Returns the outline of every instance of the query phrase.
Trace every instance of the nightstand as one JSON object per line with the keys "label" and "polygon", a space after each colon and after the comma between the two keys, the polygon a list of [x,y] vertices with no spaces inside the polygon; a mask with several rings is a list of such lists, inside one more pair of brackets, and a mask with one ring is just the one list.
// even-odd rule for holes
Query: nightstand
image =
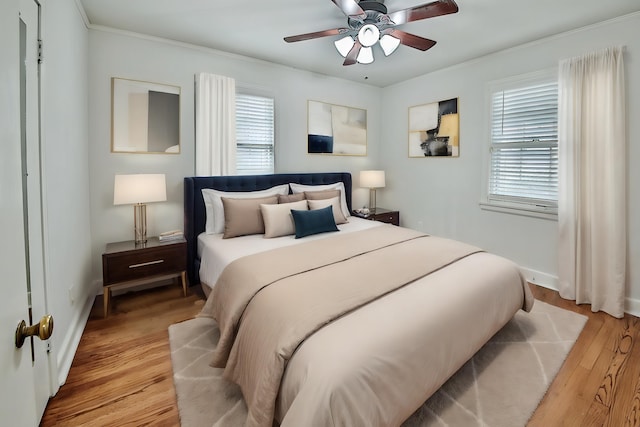
{"label": "nightstand", "polygon": [[187,296],[187,280],[186,276],[187,262],[187,248],[185,239],[175,240],[164,242],[155,237],[150,237],[146,243],[136,245],[134,241],[126,241],[107,244],[105,251],[102,256],[103,270],[104,302],[104,316],[107,317],[109,310],[112,289],[124,288],[139,284],[180,276],[184,295]]}
{"label": "nightstand", "polygon": [[396,211],[378,207],[375,211],[375,213],[370,213],[366,215],[357,212],[353,212],[353,215],[361,218],[383,222],[399,226],[399,211]]}

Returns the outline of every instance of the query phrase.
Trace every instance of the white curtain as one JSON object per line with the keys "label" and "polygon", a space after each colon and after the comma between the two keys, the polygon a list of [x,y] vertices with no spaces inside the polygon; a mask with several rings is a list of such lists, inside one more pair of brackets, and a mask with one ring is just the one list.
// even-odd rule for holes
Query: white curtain
{"label": "white curtain", "polygon": [[626,263],[626,146],[625,123],[625,92],[623,62],[623,49],[619,47],[561,61],[559,69],[559,185],[558,218],[559,223],[558,270],[560,295],[577,303],[590,303],[592,311],[604,311],[620,319],[624,314]]}
{"label": "white curtain", "polygon": [[236,98],[235,87],[235,82],[233,78],[205,73],[199,73],[196,77],[196,119],[195,123],[196,131],[196,148],[195,175],[203,176],[234,175],[236,170],[236,138],[235,105]]}

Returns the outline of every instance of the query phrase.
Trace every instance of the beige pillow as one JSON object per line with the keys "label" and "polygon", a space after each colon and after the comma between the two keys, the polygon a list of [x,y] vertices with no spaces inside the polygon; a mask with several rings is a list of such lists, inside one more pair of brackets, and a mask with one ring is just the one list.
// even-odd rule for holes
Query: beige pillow
{"label": "beige pillow", "polygon": [[260,204],[277,204],[277,196],[273,196],[258,198],[246,198],[238,199],[221,197],[224,210],[225,224],[223,239],[245,235],[256,234],[264,234],[265,228],[260,208]]}
{"label": "beige pillow", "polygon": [[297,210],[308,210],[307,201],[304,200],[288,203],[283,203],[275,205],[271,204],[262,204],[260,207],[265,227],[264,238],[271,238],[294,234],[295,232],[295,226],[291,212],[292,209]]}
{"label": "beige pillow", "polygon": [[275,186],[268,189],[248,192],[228,192],[206,188],[201,190],[205,207],[206,218],[205,231],[208,234],[214,234],[223,233],[225,225],[224,210],[221,199],[223,197],[239,199],[242,198],[253,198],[266,197],[281,194],[289,194],[289,184],[282,184],[284,185]]}
{"label": "beige pillow", "polygon": [[348,222],[342,212],[340,208],[340,198],[341,197],[337,196],[329,199],[307,200],[309,206],[309,210],[315,210],[319,209],[324,208],[331,205],[334,217],[335,223],[338,224],[342,224]]}
{"label": "beige pillow", "polygon": [[340,197],[341,193],[340,190],[334,189],[318,191],[305,191],[304,194],[307,200],[313,200],[328,199],[336,197]]}
{"label": "beige pillow", "polygon": [[285,203],[297,202],[298,201],[305,200],[305,196],[304,193],[300,193],[296,194],[278,195],[278,203],[282,204]]}
{"label": "beige pillow", "polygon": [[289,183],[290,189],[291,187],[291,192],[295,194],[307,191],[312,192],[322,191],[325,190],[336,189],[341,191],[341,209],[343,214],[347,219],[351,214],[348,208],[346,201],[345,191],[345,187],[343,182],[338,182],[333,184],[315,185],[306,185],[294,183]]}

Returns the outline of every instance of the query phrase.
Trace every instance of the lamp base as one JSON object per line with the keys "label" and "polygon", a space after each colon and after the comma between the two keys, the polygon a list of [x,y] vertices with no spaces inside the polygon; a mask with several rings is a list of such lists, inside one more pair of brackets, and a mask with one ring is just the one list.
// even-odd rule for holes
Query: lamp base
{"label": "lamp base", "polygon": [[376,189],[374,188],[370,188],[370,193],[369,210],[371,214],[375,214],[376,208]]}
{"label": "lamp base", "polygon": [[134,226],[135,244],[142,244],[147,242],[147,236],[146,213],[146,204],[138,203],[133,206],[134,208]]}

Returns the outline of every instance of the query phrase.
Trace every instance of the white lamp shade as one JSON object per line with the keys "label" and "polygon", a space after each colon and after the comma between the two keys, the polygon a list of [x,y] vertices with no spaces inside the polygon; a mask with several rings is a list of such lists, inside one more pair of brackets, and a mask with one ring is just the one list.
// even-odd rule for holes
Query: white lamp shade
{"label": "white lamp shade", "polygon": [[390,55],[397,49],[397,47],[401,44],[399,39],[388,34],[384,34],[380,39],[379,43],[386,57]]}
{"label": "white lamp shade", "polygon": [[361,63],[362,64],[369,64],[373,62],[374,62],[373,52],[371,47],[362,47],[357,57],[357,62]]}
{"label": "white lamp shade", "polygon": [[341,56],[346,57],[349,52],[352,48],[355,43],[352,37],[351,36],[347,36],[334,42],[334,44]]}
{"label": "white lamp shade", "polygon": [[361,187],[370,188],[381,188],[385,187],[385,172],[381,170],[370,170],[366,171],[360,171],[360,183]]}
{"label": "white lamp shade", "polygon": [[114,205],[144,203],[166,201],[166,182],[164,174],[133,174],[129,175],[116,175],[114,185]]}

